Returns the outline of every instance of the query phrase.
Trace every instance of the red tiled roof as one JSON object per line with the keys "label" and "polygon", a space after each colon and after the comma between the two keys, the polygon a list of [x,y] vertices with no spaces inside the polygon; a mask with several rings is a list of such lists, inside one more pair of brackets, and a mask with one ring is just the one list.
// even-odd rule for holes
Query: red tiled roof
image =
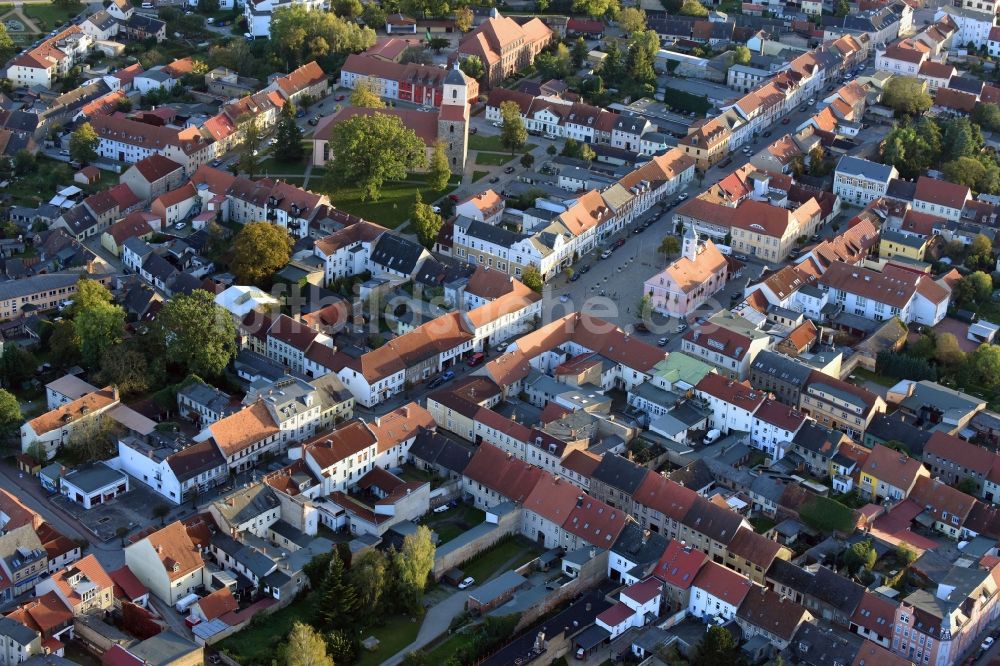
{"label": "red tiled roof", "polygon": [[677,540],[672,540],[667,547],[653,570],[654,575],[673,587],[680,589],[689,589],[693,584],[702,565],[709,559],[707,554],[699,550],[686,545]]}
{"label": "red tiled roof", "polygon": [[748,578],[712,561],[708,561],[701,568],[695,579],[693,586],[703,590],[709,594],[734,606],[739,606],[753,587],[752,583]]}
{"label": "red tiled roof", "polygon": [[764,402],[767,398],[766,392],[755,389],[747,382],[738,382],[718,374],[711,373],[704,376],[696,386],[694,390],[705,393],[749,412],[754,413]]}

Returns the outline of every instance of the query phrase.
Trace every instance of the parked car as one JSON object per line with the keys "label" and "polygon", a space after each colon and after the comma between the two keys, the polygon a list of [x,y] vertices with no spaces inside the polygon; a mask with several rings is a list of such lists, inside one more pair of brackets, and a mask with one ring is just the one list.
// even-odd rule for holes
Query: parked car
{"label": "parked car", "polygon": [[682,333],[687,330],[688,326],[684,323],[682,323],[677,326],[676,332],[679,334]]}
{"label": "parked car", "polygon": [[476,352],[468,359],[467,364],[469,367],[473,367],[477,366],[483,362],[485,358],[485,354],[482,352]]}
{"label": "parked car", "polygon": [[435,213],[440,213],[441,211],[441,207],[436,205],[433,205],[432,207],[432,211]]}
{"label": "parked car", "polygon": [[449,508],[448,504],[444,504],[442,505],[437,507],[433,509],[434,514],[435,513],[441,513],[446,512]]}
{"label": "parked car", "polygon": [[989,650],[995,642],[993,637],[988,636],[981,645],[981,650],[985,651]]}
{"label": "parked car", "polygon": [[569,301],[570,297],[566,294],[562,294],[559,298],[559,299],[561,303],[565,303]]}
{"label": "parked car", "polygon": [[703,440],[703,444],[708,445],[714,443],[721,435],[721,431],[717,429],[711,429],[706,435]]}
{"label": "parked car", "polygon": [[179,222],[175,224],[175,229],[180,230],[182,230],[186,228],[187,224],[186,222]]}
{"label": "parked car", "polygon": [[458,589],[463,590],[475,584],[475,579],[472,577],[467,577],[461,581],[458,586]]}
{"label": "parked car", "polygon": [[315,126],[317,125],[319,121],[319,117],[317,115],[316,117],[310,118],[308,122],[309,126]]}
{"label": "parked car", "polygon": [[500,178],[496,176],[493,176],[489,181],[489,183],[493,184],[499,182]]}
{"label": "parked car", "polygon": [[649,330],[645,323],[640,321],[634,325],[634,330],[640,332],[648,334]]}
{"label": "parked car", "polygon": [[217,168],[221,166],[223,162],[219,159],[214,159],[210,164],[213,168]]}
{"label": "parked car", "polygon": [[576,272],[570,277],[570,282],[574,282],[580,279],[582,273]]}
{"label": "parked car", "polygon": [[504,174],[509,174],[514,173],[515,169],[513,166],[509,166],[504,169]]}
{"label": "parked car", "polygon": [[786,117],[781,120],[781,124],[783,125],[787,125],[790,123],[790,119],[787,117]]}
{"label": "parked car", "polygon": [[603,251],[600,256],[601,259],[606,259],[610,257],[614,251],[610,248],[608,248]]}
{"label": "parked car", "polygon": [[583,274],[587,273],[590,269],[590,265],[584,265],[579,268],[578,272],[579,274]]}
{"label": "parked car", "polygon": [[346,96],[342,94],[341,95],[337,95],[335,98],[335,101],[341,101],[345,100]]}
{"label": "parked car", "polygon": [[478,132],[478,128],[474,127],[470,129],[469,133],[473,135],[477,134]]}
{"label": "parked car", "polygon": [[457,203],[460,199],[459,196],[456,194],[451,194],[447,197],[452,201]]}
{"label": "parked car", "polygon": [[300,118],[305,117],[306,113],[304,109],[298,109],[296,112],[296,118]]}
{"label": "parked car", "polygon": [[619,248],[625,245],[626,242],[624,238],[621,238],[616,241],[615,240],[614,246],[615,248]]}
{"label": "parked car", "polygon": [[669,342],[669,338],[667,337],[662,337],[657,342],[658,346],[662,347],[666,346]]}

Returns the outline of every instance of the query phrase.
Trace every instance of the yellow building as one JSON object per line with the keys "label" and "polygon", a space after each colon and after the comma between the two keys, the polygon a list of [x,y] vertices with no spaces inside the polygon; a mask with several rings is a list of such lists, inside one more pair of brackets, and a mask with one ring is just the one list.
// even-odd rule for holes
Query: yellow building
{"label": "yellow building", "polygon": [[929,242],[929,239],[918,236],[905,234],[890,230],[883,230],[881,234],[879,249],[881,259],[889,259],[895,257],[902,257],[918,261],[924,261]]}

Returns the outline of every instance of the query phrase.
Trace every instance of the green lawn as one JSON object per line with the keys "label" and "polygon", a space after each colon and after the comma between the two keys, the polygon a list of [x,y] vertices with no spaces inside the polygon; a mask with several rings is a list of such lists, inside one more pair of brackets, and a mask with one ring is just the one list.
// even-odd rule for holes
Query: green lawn
{"label": "green lawn", "polygon": [[300,162],[282,162],[274,158],[267,158],[261,162],[259,172],[262,174],[304,174],[309,165],[308,161],[304,159]]}
{"label": "green lawn", "polygon": [[58,6],[54,4],[25,4],[22,8],[24,13],[30,18],[45,24],[38,26],[43,29],[50,30],[63,23],[67,22],[81,12],[84,8],[83,4],[76,4],[65,7]]}
{"label": "green lawn", "polygon": [[430,651],[426,653],[427,659],[425,663],[430,664],[443,664],[453,657],[457,651],[472,645],[475,635],[471,632],[459,632],[449,637]]}
{"label": "green lawn", "polygon": [[[432,191],[426,184],[426,178],[414,174],[406,181],[388,183],[381,188],[381,197],[377,202],[361,201],[358,188],[345,188],[330,195],[331,202],[338,208],[390,228],[396,228],[409,218],[416,193],[419,189],[424,202],[434,201],[446,195],[455,189],[455,184],[451,185],[443,191]],[[313,191],[319,191],[315,186]]]}
{"label": "green lawn", "polygon": [[[489,136],[478,134],[469,136],[469,150],[478,150],[500,152],[508,151],[502,146],[499,135]],[[528,152],[537,147],[537,144],[526,143],[521,152]]]}
{"label": "green lawn", "polygon": [[310,594],[300,601],[293,603],[270,615],[260,617],[257,623],[253,623],[241,631],[225,639],[218,644],[218,649],[224,651],[245,666],[252,663],[266,664],[270,662],[278,645],[283,642],[295,621],[309,622],[316,616],[318,600],[315,595]]}
{"label": "green lawn", "polygon": [[480,524],[485,520],[485,514],[482,510],[466,505],[460,505],[441,513],[429,513],[423,523],[438,534],[440,545],[452,540],[471,528]]}
{"label": "green lawn", "polygon": [[898,383],[894,379],[887,376],[877,374],[863,368],[856,368],[853,373],[859,381],[871,381],[885,387],[891,387]]}
{"label": "green lawn", "polygon": [[506,540],[476,556],[471,560],[460,567],[467,576],[472,576],[480,583],[484,582],[494,574],[500,572],[501,566],[505,569],[514,569],[533,559],[543,552],[539,547],[526,539],[520,538]]}
{"label": "green lawn", "polygon": [[508,153],[494,153],[480,152],[476,154],[475,164],[479,165],[494,166],[500,166],[514,158]]}
{"label": "green lawn", "polygon": [[472,179],[474,183],[488,176],[490,172],[486,171],[482,171],[474,170],[473,173],[473,177]]}
{"label": "green lawn", "polygon": [[755,532],[762,535],[775,526],[775,521],[767,516],[760,515],[755,517],[750,520],[752,526]]}
{"label": "green lawn", "polygon": [[35,207],[41,203],[49,200],[55,195],[56,187],[72,185],[73,169],[66,163],[41,157],[37,157],[37,168],[33,172],[12,179],[6,191],[11,195],[13,204]]}
{"label": "green lawn", "polygon": [[421,625],[421,620],[411,621],[410,617],[394,616],[387,619],[386,623],[381,627],[364,631],[362,635],[362,640],[374,635],[380,641],[379,646],[375,651],[369,652],[361,648],[361,658],[355,662],[355,666],[375,666],[383,662],[414,641]]}
{"label": "green lawn", "polygon": [[668,103],[673,108],[688,112],[692,111],[703,114],[711,108],[712,104],[707,100],[707,96],[699,96],[683,91],[667,87],[666,92],[666,99],[670,99]]}

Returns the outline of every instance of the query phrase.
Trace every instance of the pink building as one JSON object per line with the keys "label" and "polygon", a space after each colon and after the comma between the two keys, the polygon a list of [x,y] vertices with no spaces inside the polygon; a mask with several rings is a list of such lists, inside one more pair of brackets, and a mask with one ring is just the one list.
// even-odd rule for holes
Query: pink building
{"label": "pink building", "polygon": [[702,305],[725,285],[727,274],[727,260],[710,239],[703,244],[699,244],[697,233],[689,226],[683,240],[682,255],[660,273],[646,280],[645,285],[645,293],[649,296],[651,307],[656,311],[673,317],[684,317]]}

